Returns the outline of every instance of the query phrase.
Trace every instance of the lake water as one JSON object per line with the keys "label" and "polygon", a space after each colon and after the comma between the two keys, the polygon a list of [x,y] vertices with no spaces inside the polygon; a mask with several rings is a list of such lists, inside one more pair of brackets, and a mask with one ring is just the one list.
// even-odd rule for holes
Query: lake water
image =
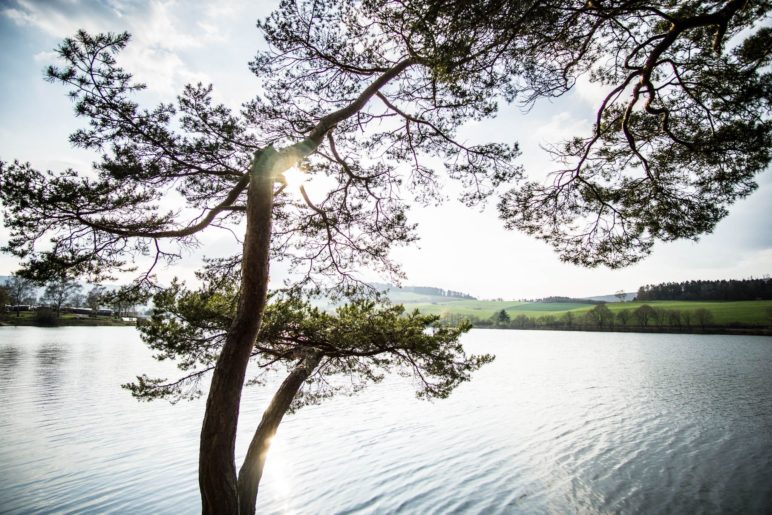
{"label": "lake water", "polygon": [[[352,398],[337,398],[286,417],[272,446],[258,500],[259,513],[769,513],[772,509],[772,338],[647,334],[474,330],[463,338],[467,351],[496,353],[497,357],[445,401],[416,401],[409,379],[393,378]],[[196,513],[199,509],[196,474],[198,437],[203,403],[138,403],[118,386],[140,373],[174,376],[169,364],[155,362],[132,328],[0,328],[0,513]],[[269,392],[249,389],[244,402],[238,451],[242,455]]]}

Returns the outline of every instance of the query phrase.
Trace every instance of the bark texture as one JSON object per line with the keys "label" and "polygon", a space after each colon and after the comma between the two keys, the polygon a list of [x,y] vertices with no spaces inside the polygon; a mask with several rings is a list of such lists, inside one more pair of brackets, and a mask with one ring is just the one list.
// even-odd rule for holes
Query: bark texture
{"label": "bark texture", "polygon": [[236,469],[234,458],[236,434],[240,402],[247,366],[259,329],[266,301],[269,267],[269,255],[272,217],[275,151],[271,146],[255,155],[250,172],[246,211],[247,224],[243,249],[242,272],[242,281],[237,311],[214,371],[200,438],[199,469],[199,482],[203,514],[238,515],[238,495]]}
{"label": "bark texture", "polygon": [[254,515],[256,510],[256,498],[268,451],[273,437],[283,417],[288,410],[296,394],[304,382],[313,372],[321,360],[321,355],[317,353],[309,353],[304,358],[293,370],[282,383],[265,412],[249,446],[246,458],[239,472],[238,483],[240,511],[240,515]]}

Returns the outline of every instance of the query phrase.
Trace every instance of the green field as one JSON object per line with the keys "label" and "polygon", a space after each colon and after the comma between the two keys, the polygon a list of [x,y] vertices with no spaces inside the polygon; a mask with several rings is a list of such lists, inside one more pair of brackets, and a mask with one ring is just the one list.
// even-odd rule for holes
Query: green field
{"label": "green field", "polygon": [[[427,314],[472,316],[482,319],[489,319],[494,313],[503,309],[513,318],[521,314],[536,318],[548,315],[560,317],[569,311],[579,316],[593,308],[592,304],[568,303],[546,303],[532,302],[459,300],[450,302],[420,303],[406,304],[407,309],[416,309]],[[756,301],[713,302],[699,301],[663,301],[608,303],[609,309],[615,313],[623,309],[633,310],[644,304],[668,310],[693,311],[702,308],[710,310],[714,317],[713,323],[723,325],[735,323],[762,326],[771,325],[770,311],[772,307],[772,300]]]}

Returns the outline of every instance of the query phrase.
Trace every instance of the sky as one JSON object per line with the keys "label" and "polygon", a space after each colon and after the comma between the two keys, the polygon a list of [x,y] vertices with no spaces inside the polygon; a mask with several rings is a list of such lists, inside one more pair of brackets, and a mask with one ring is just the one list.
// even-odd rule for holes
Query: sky
{"label": "sky", "polygon": [[[55,62],[54,47],[82,27],[90,32],[129,31],[134,37],[119,62],[148,88],[141,99],[149,105],[172,100],[187,82],[213,83],[215,99],[235,109],[255,95],[258,83],[246,64],[264,44],[254,22],[266,16],[277,2],[232,0],[222,2],[142,0],[56,1],[0,0],[0,135],[0,161],[29,161],[36,169],[89,169],[96,155],[70,146],[66,137],[84,122],[75,118],[64,88],[43,81],[44,67]],[[432,286],[466,292],[481,298],[529,299],[557,295],[577,297],[636,291],[640,285],[672,281],[757,277],[772,273],[772,174],[768,171],[758,177],[759,189],[735,204],[713,232],[697,241],[682,241],[655,245],[652,255],[640,263],[620,270],[590,269],[562,263],[548,245],[521,233],[504,230],[495,210],[495,201],[483,208],[468,209],[451,197],[442,206],[412,207],[409,217],[419,224],[419,244],[393,252],[408,278],[402,284]],[[543,178],[553,167],[542,147],[574,135],[587,134],[601,92],[586,80],[580,80],[574,91],[557,100],[543,101],[525,114],[518,106],[502,105],[497,119],[471,123],[460,130],[462,140],[519,142],[523,154],[520,160],[530,177]],[[204,235],[200,249],[158,275],[163,279],[176,275],[190,280],[202,256],[230,255],[239,249],[230,236],[222,231]],[[16,259],[8,255],[0,255],[0,275],[7,275],[18,267]],[[7,241],[7,231],[0,229],[0,243]]]}

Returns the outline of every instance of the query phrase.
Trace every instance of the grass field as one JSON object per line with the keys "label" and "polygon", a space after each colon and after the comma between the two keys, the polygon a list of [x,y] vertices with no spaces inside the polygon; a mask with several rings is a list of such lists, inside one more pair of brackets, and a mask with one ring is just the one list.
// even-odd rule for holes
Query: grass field
{"label": "grass field", "polygon": [[[537,318],[548,315],[559,317],[570,311],[578,316],[593,308],[592,304],[569,303],[547,303],[531,302],[459,300],[459,301],[416,304],[405,304],[408,309],[418,309],[422,312],[431,314],[472,316],[482,319],[490,318],[494,313],[503,309],[513,318],[520,314]],[[668,310],[693,311],[702,308],[710,310],[714,317],[713,323],[722,325],[735,323],[764,326],[772,324],[770,313],[772,309],[772,300],[756,301],[713,302],[693,301],[663,301],[608,303],[609,309],[615,313],[623,309],[633,310],[644,304]]]}

